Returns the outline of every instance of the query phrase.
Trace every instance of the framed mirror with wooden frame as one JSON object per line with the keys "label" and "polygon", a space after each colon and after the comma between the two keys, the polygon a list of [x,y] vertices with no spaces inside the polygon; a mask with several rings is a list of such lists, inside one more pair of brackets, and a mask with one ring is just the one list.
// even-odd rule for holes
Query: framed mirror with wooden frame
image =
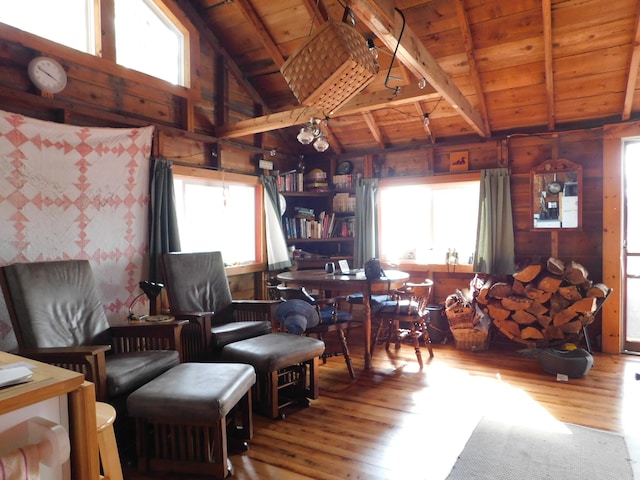
{"label": "framed mirror with wooden frame", "polygon": [[579,230],[582,226],[582,166],[566,159],[546,160],[530,171],[531,209],[531,229],[536,230]]}

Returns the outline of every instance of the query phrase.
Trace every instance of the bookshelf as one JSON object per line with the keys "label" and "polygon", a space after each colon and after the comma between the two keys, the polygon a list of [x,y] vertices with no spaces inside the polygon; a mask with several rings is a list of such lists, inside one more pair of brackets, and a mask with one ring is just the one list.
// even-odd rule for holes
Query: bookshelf
{"label": "bookshelf", "polygon": [[355,183],[356,175],[335,175],[332,169],[314,168],[305,173],[290,171],[279,175],[278,183],[280,192],[286,199],[287,207],[282,219],[284,230],[288,245],[296,247],[295,255],[298,261],[303,260],[305,264],[314,265],[313,261],[322,263],[329,258],[352,258],[353,250],[355,219]]}

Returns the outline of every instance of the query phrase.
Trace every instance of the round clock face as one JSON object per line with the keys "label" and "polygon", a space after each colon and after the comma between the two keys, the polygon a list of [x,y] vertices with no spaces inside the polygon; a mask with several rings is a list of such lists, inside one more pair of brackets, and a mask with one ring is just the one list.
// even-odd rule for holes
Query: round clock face
{"label": "round clock face", "polygon": [[28,73],[31,80],[40,90],[50,93],[59,93],[66,87],[67,81],[67,76],[63,67],[54,59],[46,57],[36,57],[29,62],[28,69]]}
{"label": "round clock face", "polygon": [[349,161],[341,161],[337,166],[336,173],[340,175],[348,174],[352,172],[353,168],[353,164]]}

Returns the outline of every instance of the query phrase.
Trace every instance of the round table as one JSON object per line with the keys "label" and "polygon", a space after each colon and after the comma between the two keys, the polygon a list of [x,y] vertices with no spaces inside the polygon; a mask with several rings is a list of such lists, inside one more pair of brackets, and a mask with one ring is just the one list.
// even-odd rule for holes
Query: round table
{"label": "round table", "polygon": [[347,293],[363,293],[364,321],[363,325],[364,355],[364,361],[365,369],[371,369],[372,346],[371,341],[371,310],[370,299],[372,294],[385,292],[402,286],[409,277],[409,273],[397,270],[385,270],[383,278],[368,280],[362,272],[355,275],[343,275],[339,273],[328,274],[323,270],[301,270],[284,272],[277,275],[277,279],[286,285],[301,286],[323,290],[336,290]]}

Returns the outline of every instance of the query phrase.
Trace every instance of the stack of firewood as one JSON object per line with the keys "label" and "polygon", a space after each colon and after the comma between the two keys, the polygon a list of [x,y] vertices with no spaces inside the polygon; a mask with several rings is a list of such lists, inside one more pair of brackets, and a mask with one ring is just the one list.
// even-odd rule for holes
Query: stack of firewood
{"label": "stack of firewood", "polygon": [[579,337],[583,327],[590,324],[594,319],[598,305],[605,299],[609,291],[608,287],[601,283],[594,283],[589,280],[587,270],[577,262],[571,261],[566,264],[558,258],[550,257],[545,264],[530,264],[513,274],[512,284],[502,282],[492,283],[487,280],[476,296],[476,302],[489,316],[496,327],[506,336],[512,340],[532,346],[544,346],[555,343],[574,341]]}

